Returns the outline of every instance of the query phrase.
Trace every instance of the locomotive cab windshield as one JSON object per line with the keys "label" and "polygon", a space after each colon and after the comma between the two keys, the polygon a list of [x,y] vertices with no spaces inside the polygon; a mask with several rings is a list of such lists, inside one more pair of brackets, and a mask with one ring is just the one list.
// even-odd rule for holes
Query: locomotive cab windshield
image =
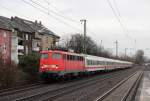
{"label": "locomotive cab windshield", "polygon": [[48,54],[47,53],[43,53],[42,55],[41,53],[41,59],[48,59]]}

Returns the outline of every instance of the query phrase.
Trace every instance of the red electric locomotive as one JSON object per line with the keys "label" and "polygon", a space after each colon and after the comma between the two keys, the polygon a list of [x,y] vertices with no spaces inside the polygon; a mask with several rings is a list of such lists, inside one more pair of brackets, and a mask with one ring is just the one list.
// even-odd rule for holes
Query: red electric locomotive
{"label": "red electric locomotive", "polygon": [[40,71],[42,75],[43,78],[47,78],[56,77],[65,76],[67,74],[77,74],[79,72],[83,72],[84,70],[84,57],[81,55],[75,53],[60,51],[55,51],[49,50],[51,51],[42,51],[41,54],[40,67]]}

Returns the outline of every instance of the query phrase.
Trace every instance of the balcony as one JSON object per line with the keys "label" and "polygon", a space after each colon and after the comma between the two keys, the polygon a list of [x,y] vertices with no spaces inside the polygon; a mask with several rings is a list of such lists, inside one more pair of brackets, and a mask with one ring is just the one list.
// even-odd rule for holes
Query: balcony
{"label": "balcony", "polygon": [[19,50],[24,50],[24,46],[22,45],[18,45],[17,48]]}

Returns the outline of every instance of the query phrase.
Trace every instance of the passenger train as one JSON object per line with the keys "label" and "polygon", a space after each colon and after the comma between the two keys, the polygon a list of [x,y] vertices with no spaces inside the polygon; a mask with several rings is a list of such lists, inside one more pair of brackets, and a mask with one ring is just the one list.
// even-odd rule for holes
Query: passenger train
{"label": "passenger train", "polygon": [[83,54],[79,54],[71,52],[67,52],[55,50],[51,50],[47,51],[42,51],[41,53],[40,66],[39,70],[41,74],[42,78],[50,78],[61,77],[65,77],[67,75],[78,75],[84,73],[94,72],[99,71],[113,70],[116,69],[127,68],[132,66],[132,62],[123,61],[119,60],[112,59],[101,57],[89,55]]}

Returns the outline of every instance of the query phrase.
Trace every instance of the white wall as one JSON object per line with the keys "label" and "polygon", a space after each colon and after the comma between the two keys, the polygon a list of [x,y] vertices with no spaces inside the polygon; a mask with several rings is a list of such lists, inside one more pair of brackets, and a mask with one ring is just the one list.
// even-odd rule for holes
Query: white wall
{"label": "white wall", "polygon": [[11,60],[15,62],[16,63],[20,62],[18,60],[18,48],[17,50],[18,42],[18,37],[13,35],[12,36],[11,49]]}

